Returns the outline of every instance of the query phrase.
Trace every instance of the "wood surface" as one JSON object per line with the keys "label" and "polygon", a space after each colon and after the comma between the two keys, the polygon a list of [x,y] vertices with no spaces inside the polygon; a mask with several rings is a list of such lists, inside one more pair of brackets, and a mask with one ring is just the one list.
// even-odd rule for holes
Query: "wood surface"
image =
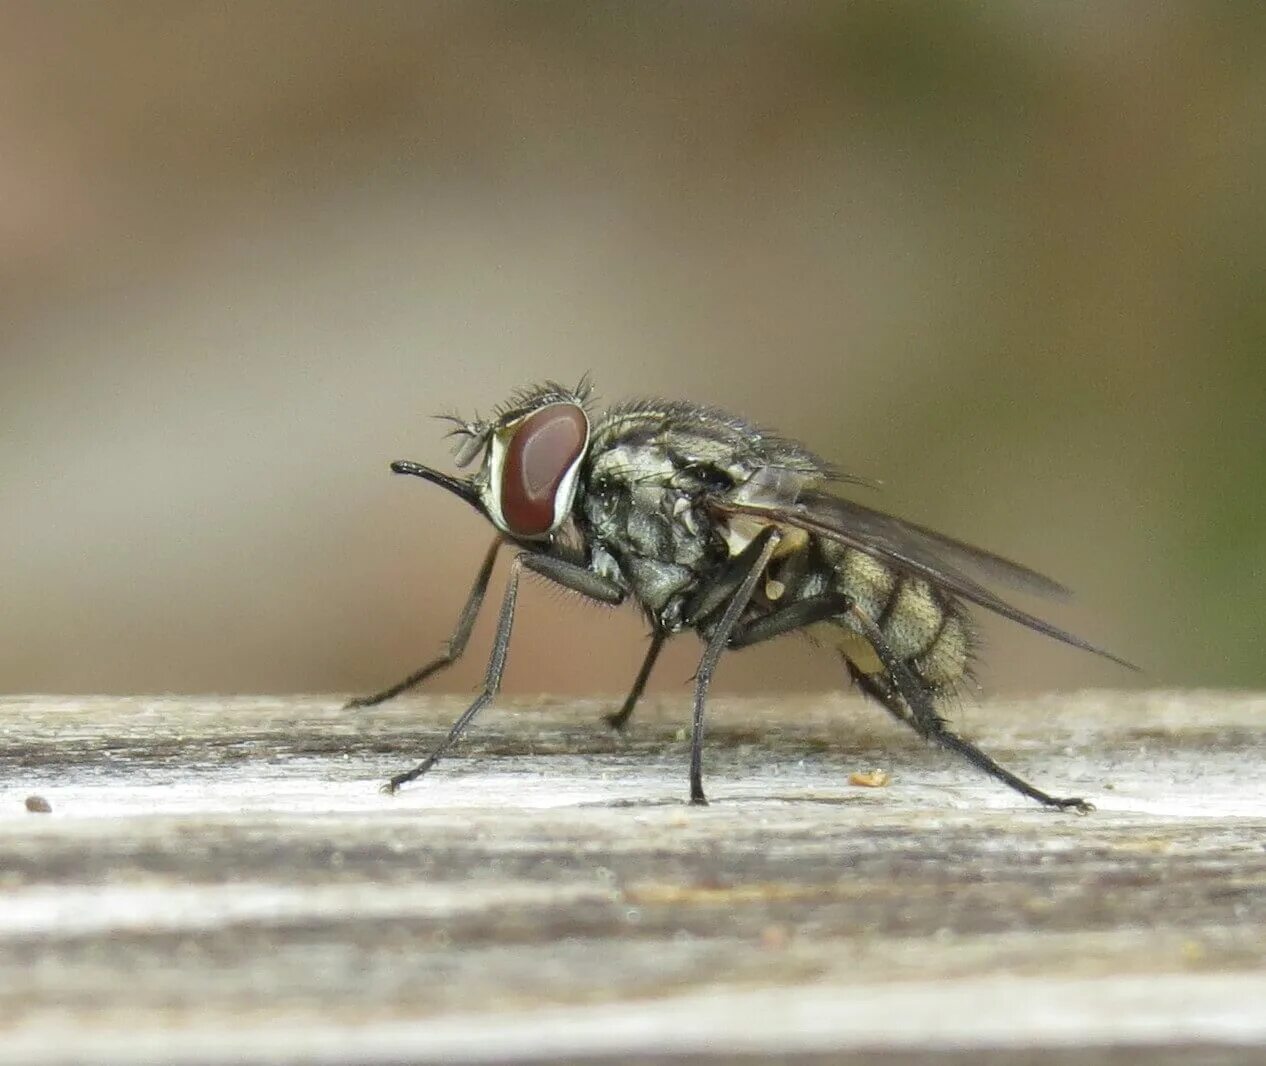
{"label": "wood surface", "polygon": [[[0,1063],[368,1062],[975,1063],[1266,1062],[1266,697],[1215,693],[1087,694],[964,704],[956,723],[1008,766],[1057,794],[1085,794],[1099,809],[1088,817],[1043,811],[846,695],[715,701],[704,768],[712,806],[686,806],[686,698],[650,700],[620,737],[600,723],[603,701],[506,701],[482,714],[453,757],[399,796],[380,795],[376,785],[426,752],[465,703],[453,698],[405,698],[385,707],[345,714],[336,698],[0,698]],[[850,786],[849,775],[878,767],[892,774],[887,788]]]}

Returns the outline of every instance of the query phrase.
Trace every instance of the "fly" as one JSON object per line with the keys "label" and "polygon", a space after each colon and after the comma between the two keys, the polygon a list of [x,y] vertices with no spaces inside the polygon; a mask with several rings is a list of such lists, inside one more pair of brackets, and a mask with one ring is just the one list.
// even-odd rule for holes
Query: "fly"
{"label": "fly", "polygon": [[411,461],[396,461],[391,469],[435,483],[467,502],[497,529],[444,653],[380,693],[350,701],[349,707],[373,706],[414,687],[458,660],[465,648],[502,547],[513,552],[483,689],[430,756],[384,785],[389,793],[429,771],[499,691],[510,643],[520,577],[527,570],[603,605],[635,601],[651,624],[650,645],[630,693],[608,722],[619,730],[626,725],[667,639],[688,629],[705,645],[695,679],[689,783],[691,803],[705,804],[702,765],[706,702],[713,673],[723,653],[800,631],[834,648],[857,686],[904,724],[1041,805],[1084,812],[1093,808],[1083,799],[1054,797],[1019,777],[949,728],[938,707],[969,675],[976,637],[968,605],[984,608],[1056,640],[1130,667],[1129,663],[1005,601],[990,586],[1002,585],[1046,596],[1067,596],[1065,587],[1020,564],[846,499],[831,489],[847,479],[803,446],[715,408],[683,402],[636,400],[594,413],[587,379],[574,389],[550,383],[518,392],[488,420],[452,418],[458,468],[479,464],[471,476],[454,476]]}

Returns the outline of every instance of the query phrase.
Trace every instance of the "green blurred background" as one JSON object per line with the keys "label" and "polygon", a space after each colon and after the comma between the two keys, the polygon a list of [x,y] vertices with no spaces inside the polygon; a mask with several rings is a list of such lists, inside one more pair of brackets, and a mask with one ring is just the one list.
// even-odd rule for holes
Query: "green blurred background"
{"label": "green blurred background", "polygon": [[[592,370],[603,398],[655,393],[721,403],[801,438],[849,470],[884,479],[881,505],[1023,560],[1076,587],[1079,599],[1049,615],[1143,665],[1137,677],[1004,624],[988,622],[984,683],[1002,691],[1088,685],[1262,685],[1266,575],[1266,308],[1266,6],[1256,3],[995,3],[646,4],[6,3],[0,12],[0,683],[4,691],[362,691],[387,683],[428,657],[445,637],[488,537],[476,517],[437,490],[388,475],[391,458],[448,461],[435,411],[488,409],[517,384]],[[621,693],[636,670],[644,626],[633,611],[602,614],[535,587],[523,599],[507,690]],[[728,689],[828,688],[841,682],[834,659],[792,640],[731,657],[717,683]],[[698,645],[678,641],[654,687],[684,697]],[[490,627],[485,618],[468,660],[437,687],[468,690],[482,673]]]}

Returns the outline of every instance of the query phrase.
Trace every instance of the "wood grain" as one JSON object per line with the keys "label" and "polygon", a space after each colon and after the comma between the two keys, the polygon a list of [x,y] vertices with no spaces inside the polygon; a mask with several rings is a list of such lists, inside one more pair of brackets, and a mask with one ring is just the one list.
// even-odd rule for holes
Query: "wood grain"
{"label": "wood grain", "polygon": [[[334,698],[3,698],[0,707],[0,1062],[382,1062],[481,1061],[796,1062],[1260,1062],[1266,1050],[1266,697],[1210,693],[1086,694],[966,705],[958,724],[1006,764],[1056,793],[1086,794],[1099,808],[1087,818],[1043,811],[921,742],[858,701],[840,696],[717,702],[704,763],[712,807],[686,806],[685,701],[651,702],[619,737],[600,724],[600,702],[523,702],[484,713],[454,757],[400,796],[380,795],[377,783],[425,753],[461,708],[452,698],[414,699],[348,715]],[[886,788],[853,787],[848,776],[877,767],[892,775]],[[46,799],[52,813],[28,811],[30,796]]]}

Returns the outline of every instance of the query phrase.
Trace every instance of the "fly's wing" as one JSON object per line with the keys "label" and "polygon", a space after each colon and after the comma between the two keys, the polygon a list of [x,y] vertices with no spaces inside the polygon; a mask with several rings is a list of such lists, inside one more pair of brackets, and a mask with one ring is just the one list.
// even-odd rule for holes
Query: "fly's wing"
{"label": "fly's wing", "polygon": [[1068,596],[1067,588],[1024,566],[922,527],[842,498],[814,491],[788,492],[792,485],[779,485],[779,478],[758,476],[761,486],[749,485],[728,496],[712,496],[708,507],[719,515],[741,516],[802,529],[871,555],[898,570],[924,578],[959,597],[1052,638],[1133,669],[1132,664],[1002,600],[969,572],[1045,596]]}
{"label": "fly's wing", "polygon": [[1007,585],[1018,590],[1050,598],[1066,599],[1071,596],[1071,590],[1043,574],[1004,557],[939,533],[926,527],[892,516],[843,498],[821,493],[809,493],[796,501],[809,512],[835,528],[848,531],[865,540],[877,553],[912,566],[922,565],[942,571],[947,569],[974,583],[973,573],[987,580]]}

